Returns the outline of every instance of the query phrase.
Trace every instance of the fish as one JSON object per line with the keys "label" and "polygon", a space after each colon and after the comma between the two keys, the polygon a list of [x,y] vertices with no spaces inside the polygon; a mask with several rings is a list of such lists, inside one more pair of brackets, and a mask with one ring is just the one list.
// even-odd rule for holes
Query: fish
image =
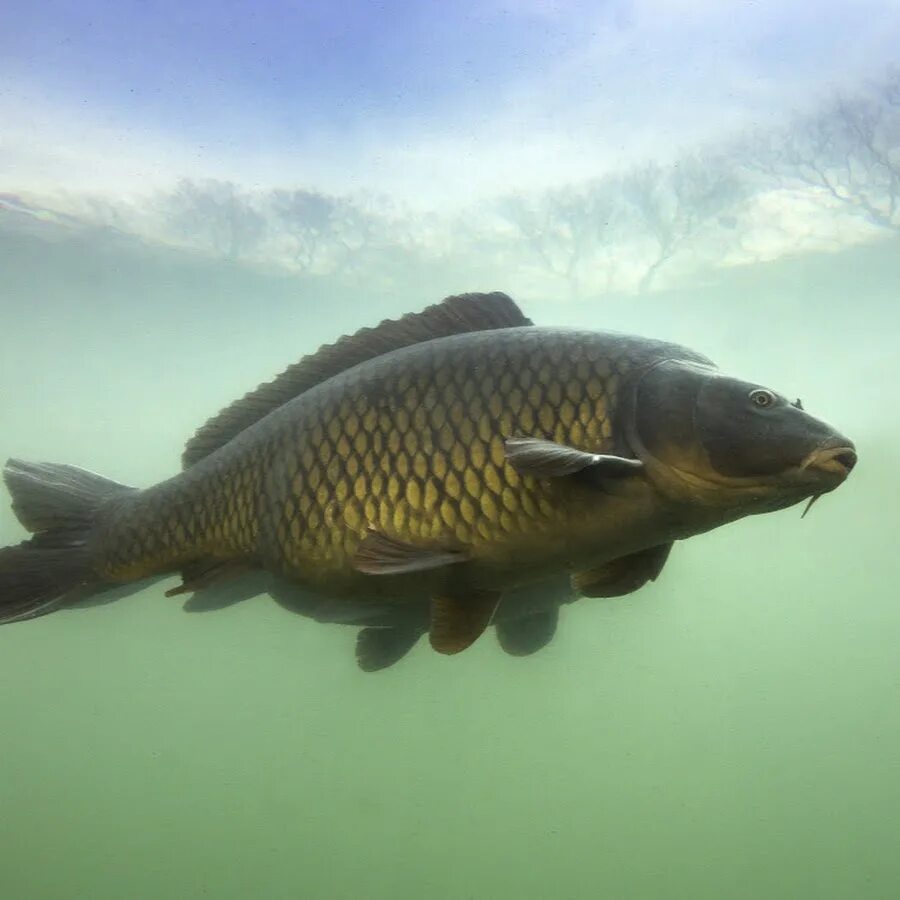
{"label": "fish", "polygon": [[[553,638],[559,607],[575,597],[623,596],[659,577],[674,543],[747,516],[779,510],[837,489],[857,463],[856,446],[835,429],[769,388],[725,375],[706,356],[675,343],[610,332],[536,326],[505,293],[461,294],[324,346],[215,415],[185,445],[182,472],[141,490],[73,466],[10,459],[3,470],[14,513],[32,537],[0,551],[0,624],[27,620],[148,579],[180,573],[182,583],[167,594],[196,594],[262,576],[280,603],[308,615],[298,596],[326,597],[327,617],[362,609],[361,630],[356,653],[362,669],[377,670],[402,657],[423,633],[439,654],[459,654],[494,624],[505,650],[524,656]],[[571,591],[529,607],[528,592],[565,581]]]}

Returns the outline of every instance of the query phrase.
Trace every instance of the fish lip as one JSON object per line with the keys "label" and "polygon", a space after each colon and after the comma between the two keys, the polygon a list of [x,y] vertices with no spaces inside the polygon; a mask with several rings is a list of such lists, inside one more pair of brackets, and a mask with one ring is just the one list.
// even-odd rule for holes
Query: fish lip
{"label": "fish lip", "polygon": [[842,438],[819,446],[804,458],[800,465],[800,471],[813,470],[818,473],[825,473],[839,476],[842,480],[846,478],[857,462],[857,456],[854,444]]}

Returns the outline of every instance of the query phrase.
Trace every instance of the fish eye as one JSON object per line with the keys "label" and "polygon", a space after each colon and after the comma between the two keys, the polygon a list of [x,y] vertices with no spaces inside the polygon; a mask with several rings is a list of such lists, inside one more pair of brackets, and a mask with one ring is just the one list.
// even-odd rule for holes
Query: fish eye
{"label": "fish eye", "polygon": [[760,388],[752,390],[749,394],[749,398],[753,404],[760,408],[767,408],[773,406],[776,402],[776,396],[770,390]]}

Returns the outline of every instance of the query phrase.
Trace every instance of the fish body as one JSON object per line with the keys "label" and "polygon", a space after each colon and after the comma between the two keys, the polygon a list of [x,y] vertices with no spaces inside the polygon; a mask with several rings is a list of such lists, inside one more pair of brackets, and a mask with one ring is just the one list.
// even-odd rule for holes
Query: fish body
{"label": "fish body", "polygon": [[[399,609],[426,609],[431,642],[441,652],[456,652],[471,643],[491,621],[538,621],[553,636],[546,609],[519,616],[499,612],[517,589],[570,574],[579,592],[589,596],[619,596],[658,576],[673,542],[752,513],[780,508],[837,487],[856,460],[852,444],[825,425],[766,389],[721,376],[707,357],[675,344],[610,333],[534,327],[505,294],[457,296],[425,311],[339,341],[221,413],[189,443],[184,471],[142,492],[72,469],[10,462],[5,475],[20,519],[36,536],[19,547],[0,551],[0,583],[11,620],[54,609],[73,587],[96,589],[180,570],[186,592],[256,569],[320,594]],[[506,629],[510,648],[540,644],[517,626]],[[51,564],[52,576],[33,573],[40,552]],[[421,621],[403,612],[395,621]]]}
{"label": "fish body", "polygon": [[599,499],[596,487],[569,479],[543,479],[518,473],[506,459],[505,440],[518,435],[535,435],[595,453],[622,454],[625,444],[615,419],[630,373],[657,360],[689,353],[673,345],[601,334],[526,328],[453,336],[395,351],[326,381],[272,413],[190,469],[121,503],[97,541],[104,579],[126,581],[169,569],[198,557],[248,560],[317,588],[353,594],[375,587],[391,596],[426,589],[435,578],[419,571],[373,579],[354,565],[354,558],[369,530],[402,542],[441,552],[465,551],[464,567],[481,586],[505,586],[619,555],[668,535],[669,521],[661,522],[659,497],[644,480],[633,479],[626,490]]}

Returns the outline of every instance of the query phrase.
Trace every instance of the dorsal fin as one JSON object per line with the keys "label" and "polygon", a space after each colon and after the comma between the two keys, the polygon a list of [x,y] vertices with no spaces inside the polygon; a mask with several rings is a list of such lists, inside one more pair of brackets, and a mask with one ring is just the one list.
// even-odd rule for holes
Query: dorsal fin
{"label": "dorsal fin", "polygon": [[506,293],[472,293],[452,296],[417,313],[409,314],[395,320],[384,320],[378,326],[364,328],[352,335],[346,336],[291,365],[273,380],[265,383],[224,409],[203,425],[187,443],[182,456],[183,467],[188,468],[226,444],[239,433],[285,403],[332,377],[360,363],[403,347],[455,334],[533,325]]}

